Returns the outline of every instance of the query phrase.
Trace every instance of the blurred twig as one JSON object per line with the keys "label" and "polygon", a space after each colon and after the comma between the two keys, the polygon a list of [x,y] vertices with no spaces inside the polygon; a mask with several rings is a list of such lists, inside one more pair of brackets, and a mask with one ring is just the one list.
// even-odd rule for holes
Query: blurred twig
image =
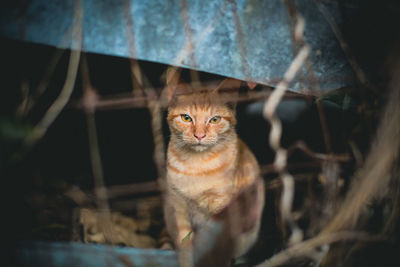
{"label": "blurred twig", "polygon": [[352,154],[355,160],[356,164],[357,167],[361,167],[363,162],[363,156],[361,152],[354,141],[350,140],[348,142],[350,148],[352,152]]}
{"label": "blurred twig", "polygon": [[87,122],[90,156],[91,163],[94,181],[96,200],[98,212],[98,221],[99,227],[104,237],[105,242],[111,244],[113,239],[113,232],[111,220],[111,215],[108,203],[107,191],[105,190],[103,172],[97,134],[95,116],[95,109],[92,103],[97,96],[91,85],[86,57],[84,57],[81,64],[83,88],[84,88],[84,98],[86,118]]}
{"label": "blurred twig", "polygon": [[301,243],[296,244],[291,247],[280,252],[258,266],[259,267],[265,267],[280,266],[288,262],[293,259],[306,256],[310,257],[315,253],[315,249],[324,245],[329,245],[336,242],[343,241],[353,240],[374,241],[378,241],[382,239],[381,237],[371,237],[365,233],[353,232],[339,232],[321,235],[314,238],[300,242]]}
{"label": "blurred twig", "polygon": [[126,9],[125,16],[127,21],[126,30],[129,43],[129,49],[131,58],[130,61],[130,66],[132,78],[133,96],[140,97],[143,91],[146,95],[146,105],[150,111],[152,130],[154,142],[154,151],[153,155],[159,177],[164,177],[165,167],[165,146],[162,131],[162,117],[160,101],[156,91],[155,91],[150,82],[142,71],[138,62],[135,58],[136,54],[136,50],[134,36],[134,30],[132,16],[130,13],[130,2],[125,0],[124,4]]}
{"label": "blurred twig", "polygon": [[25,114],[32,110],[36,100],[44,93],[52,77],[57,65],[65,51],[66,50],[63,50],[57,49],[52,58],[47,68],[43,78],[40,82],[34,94],[31,98],[28,98],[28,102],[27,103],[26,108],[24,111]]}
{"label": "blurred twig", "polygon": [[[321,166],[320,162],[315,162],[305,161],[307,162],[302,162],[287,164],[286,166],[286,170],[290,171],[298,169],[305,169],[305,168],[313,170],[319,170]],[[272,173],[276,173],[276,166],[272,163],[273,164],[269,164],[261,165],[260,168],[261,174],[264,176],[269,174]]]}
{"label": "blurred twig", "polygon": [[[298,11],[294,0],[283,0],[283,1],[288,12],[289,16],[292,26],[292,40],[294,53],[297,53],[298,50],[302,45],[307,44],[303,34],[304,23],[305,23],[302,17]],[[317,98],[316,104],[321,125],[321,128],[324,140],[327,153],[331,153],[332,150],[330,136],[325,114],[324,108],[320,100]],[[313,66],[311,60],[307,57],[304,63],[307,72],[306,76],[306,80],[311,82],[311,91],[313,95],[321,95],[322,93],[319,85],[318,80],[313,70]]]}
{"label": "blurred twig", "polygon": [[237,6],[236,1],[229,1],[229,2],[231,6],[236,33],[238,42],[238,46],[240,55],[242,71],[245,75],[245,80],[247,81],[250,76],[249,73],[251,73],[251,68],[247,61],[247,53],[245,44],[243,31],[240,20],[237,10]]}
{"label": "blurred twig", "polygon": [[390,181],[394,179],[399,179],[399,176],[393,175],[391,170],[396,166],[396,162],[399,158],[400,144],[400,128],[399,124],[400,118],[400,108],[399,104],[400,98],[400,75],[400,63],[393,75],[393,78],[389,86],[390,90],[387,103],[381,118],[380,124],[377,130],[376,137],[372,144],[370,151],[363,166],[356,173],[351,186],[342,205],[328,225],[324,228],[323,232],[328,233],[340,230],[352,230],[356,225],[365,208],[371,200],[385,194],[389,186]]}
{"label": "blurred twig", "polygon": [[134,22],[132,18],[131,9],[131,0],[124,0],[123,3],[124,8],[123,9],[124,15],[126,22],[126,33],[128,44],[129,50],[131,74],[133,90],[132,89],[132,94],[137,97],[143,96],[142,83],[139,64],[135,64],[138,62],[133,58],[136,58],[135,36],[134,31]]}
{"label": "blurred twig", "polygon": [[[99,97],[94,103],[96,109],[101,110],[122,109],[143,108],[147,107],[148,101],[153,100],[152,96],[147,95],[145,96],[132,96],[132,94],[127,95],[119,95],[103,97]],[[271,95],[269,88],[261,91],[250,91],[245,95],[239,95],[239,97],[236,96],[236,93],[232,93],[232,97],[235,96],[238,102],[260,101],[265,99]],[[289,99],[303,99],[307,96],[287,91],[282,98]],[[159,99],[160,107],[164,108],[168,107],[168,103],[163,99]],[[73,107],[78,108],[83,108],[82,101],[77,103],[73,104]],[[156,92],[162,91],[161,87],[152,89]],[[148,91],[148,89],[144,87],[144,91]],[[158,98],[156,94],[154,101]],[[213,82],[209,84],[216,84]]]}
{"label": "blurred twig", "polygon": [[48,128],[54,121],[65,106],[69,100],[73,90],[75,82],[79,64],[81,44],[82,44],[82,29],[83,11],[82,4],[79,0],[75,0],[74,5],[74,21],[72,33],[73,47],[74,50],[71,50],[68,69],[65,82],[60,94],[47,111],[43,117],[39,122],[34,128],[31,135],[27,136],[26,142],[29,144],[33,144],[37,142],[46,132]]}
{"label": "blurred twig", "polygon": [[336,37],[346,57],[355,72],[358,79],[361,83],[371,89],[373,89],[372,85],[367,78],[367,77],[361,68],[358,64],[353,54],[350,50],[350,48],[347,42],[341,32],[333,17],[321,2],[320,0],[314,0],[315,3],[318,8],[323,15],[330,26]]}
{"label": "blurred twig", "polygon": [[330,138],[328,126],[325,114],[325,110],[321,100],[319,99],[317,99],[316,104],[318,112],[320,122],[324,140],[325,145],[327,154],[328,153],[332,153],[332,149],[331,140]]}
{"label": "blurred twig", "polygon": [[219,22],[219,18],[225,13],[226,4],[228,4],[224,1],[222,5],[222,10],[216,10],[215,12],[215,16],[207,22],[205,26],[198,34],[194,35],[191,39],[185,38],[185,41],[181,49],[177,55],[176,55],[174,60],[173,60],[171,65],[175,66],[178,65],[183,64],[185,60],[191,53],[191,48],[192,48],[191,44],[195,44],[200,45],[206,38],[215,28],[218,22]]}
{"label": "blurred twig", "polygon": [[308,156],[316,160],[321,161],[330,161],[347,162],[351,160],[351,159],[350,155],[346,154],[326,154],[318,153],[314,152],[309,148],[307,146],[304,142],[300,141],[299,141],[294,144],[287,149],[288,156],[292,153],[297,149],[302,151],[303,152]]}
{"label": "blurred twig", "polygon": [[[157,182],[147,182],[143,183],[139,183],[118,185],[107,187],[98,188],[96,189],[106,193],[107,199],[110,200],[121,197],[130,196],[134,196],[146,193],[156,193],[160,192]],[[72,187],[64,193],[68,197],[74,201],[77,204],[82,206],[89,205],[96,201],[93,197],[95,194],[95,192],[88,191],[83,191],[76,187]]]}
{"label": "blurred twig", "polygon": [[128,184],[112,186],[106,189],[108,193],[107,194],[109,199],[122,196],[129,195],[133,195],[152,192],[158,192],[159,190],[156,182],[146,182],[144,183]]}
{"label": "blurred twig", "polygon": [[[180,12],[184,30],[185,34],[185,41],[183,41],[187,44],[188,48],[188,53],[189,63],[187,63],[193,67],[197,66],[197,65],[194,53],[195,49],[196,43],[193,42],[193,31],[190,26],[189,13],[187,2],[186,0],[180,0]],[[198,87],[200,84],[200,80],[199,75],[197,71],[193,69],[190,69],[191,83],[195,86],[193,87]]]}
{"label": "blurred twig", "polygon": [[[151,117],[151,121],[152,129],[154,144],[154,150],[153,157],[157,168],[158,176],[163,178],[165,175],[165,147],[164,140],[162,132],[162,116],[160,100],[155,90],[150,84],[149,80],[145,77],[140,68],[136,60],[131,60],[131,69],[136,71],[132,74],[137,82],[133,86],[139,86],[145,93],[147,97],[147,106],[149,110]],[[144,90],[144,84],[147,85]],[[161,180],[158,181],[161,182]]]}

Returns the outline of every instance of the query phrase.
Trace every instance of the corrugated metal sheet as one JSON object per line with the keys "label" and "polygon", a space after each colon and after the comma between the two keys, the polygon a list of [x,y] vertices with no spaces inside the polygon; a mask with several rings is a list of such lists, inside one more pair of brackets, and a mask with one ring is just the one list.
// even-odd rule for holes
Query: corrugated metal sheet
{"label": "corrugated metal sheet", "polygon": [[150,249],[141,249],[94,244],[72,243],[27,241],[19,243],[15,254],[17,266],[50,266],[54,267],[61,266],[72,266],[76,267],[91,266],[101,267],[112,266],[116,267],[135,266],[178,266],[176,254],[174,251]]}
{"label": "corrugated metal sheet", "polygon": [[[16,2],[10,1],[0,4],[0,34],[4,37],[65,48],[71,48],[73,42],[72,27],[74,19],[74,6],[81,6],[83,13],[83,51],[123,57],[132,57],[143,60],[174,65],[274,86],[279,81],[294,56],[287,11],[281,0],[244,0],[232,1],[214,0],[206,1],[184,0],[154,0],[144,1],[122,0],[64,0],[51,1],[41,0],[21,0]],[[305,38],[312,48],[311,64],[322,89],[328,90],[342,87],[353,83],[353,74],[330,27],[312,0],[302,0],[295,3],[306,20]],[[291,89],[296,91],[312,86],[304,70],[291,85]],[[326,6],[340,25],[340,15],[335,1],[330,1]]]}

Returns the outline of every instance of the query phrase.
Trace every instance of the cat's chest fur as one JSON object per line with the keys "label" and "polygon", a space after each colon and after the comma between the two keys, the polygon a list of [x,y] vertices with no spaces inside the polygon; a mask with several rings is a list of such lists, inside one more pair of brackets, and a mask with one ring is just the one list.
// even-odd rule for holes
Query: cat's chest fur
{"label": "cat's chest fur", "polygon": [[193,200],[199,207],[207,210],[212,213],[216,212],[228,204],[230,199],[234,193],[234,177],[237,161],[237,139],[228,144],[220,145],[210,150],[199,153],[194,153],[179,149],[172,142],[169,146],[167,157],[167,177],[168,185],[172,188],[185,199]]}

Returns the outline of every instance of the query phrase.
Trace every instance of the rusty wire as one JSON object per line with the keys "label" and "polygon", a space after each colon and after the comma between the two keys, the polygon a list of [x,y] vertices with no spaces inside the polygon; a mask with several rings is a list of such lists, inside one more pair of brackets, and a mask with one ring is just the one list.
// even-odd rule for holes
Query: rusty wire
{"label": "rusty wire", "polygon": [[[303,237],[303,233],[297,225],[292,217],[291,211],[294,194],[294,178],[285,170],[287,162],[287,150],[280,146],[280,142],[282,131],[282,126],[278,117],[276,116],[275,111],[290,83],[302,66],[309,53],[310,49],[306,43],[300,49],[298,53],[286,72],[285,72],[283,80],[279,83],[271,95],[266,101],[264,105],[264,115],[271,124],[271,128],[269,138],[270,147],[276,152],[274,164],[281,177],[283,185],[283,190],[281,200],[281,215],[284,221],[286,221],[291,226],[292,234],[289,243],[293,244],[299,242]],[[296,26],[296,33],[303,32],[304,26],[304,19],[299,16]]]}

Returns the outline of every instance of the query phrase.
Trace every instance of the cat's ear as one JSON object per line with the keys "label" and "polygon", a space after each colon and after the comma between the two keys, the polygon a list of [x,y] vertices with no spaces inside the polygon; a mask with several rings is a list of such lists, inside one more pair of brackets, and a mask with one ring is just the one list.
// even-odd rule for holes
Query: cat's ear
{"label": "cat's ear", "polygon": [[213,90],[214,94],[215,92],[224,91],[233,91],[238,90],[241,86],[241,81],[236,79],[230,78],[226,78],[214,89]]}
{"label": "cat's ear", "polygon": [[181,82],[180,74],[181,70],[179,68],[173,67],[169,67],[166,72],[166,92],[168,100],[168,102],[172,102],[176,95],[187,93],[190,93],[191,89],[190,91],[189,85],[182,81]]}
{"label": "cat's ear", "polygon": [[243,84],[247,85],[247,87],[251,90],[253,90],[257,85],[257,83],[253,82],[243,82],[239,80],[231,78],[226,78],[214,89],[212,90],[216,92],[220,90],[239,89],[242,85]]}
{"label": "cat's ear", "polygon": [[180,77],[180,69],[173,67],[169,67],[166,72],[166,90],[168,101],[169,103],[173,99],[176,92],[177,87],[179,83]]}
{"label": "cat's ear", "polygon": [[239,91],[242,82],[239,80],[231,78],[227,78],[222,81],[215,89],[213,89],[212,93],[218,93],[220,99],[223,99],[223,101],[230,109],[235,110],[237,101],[238,101]]}

